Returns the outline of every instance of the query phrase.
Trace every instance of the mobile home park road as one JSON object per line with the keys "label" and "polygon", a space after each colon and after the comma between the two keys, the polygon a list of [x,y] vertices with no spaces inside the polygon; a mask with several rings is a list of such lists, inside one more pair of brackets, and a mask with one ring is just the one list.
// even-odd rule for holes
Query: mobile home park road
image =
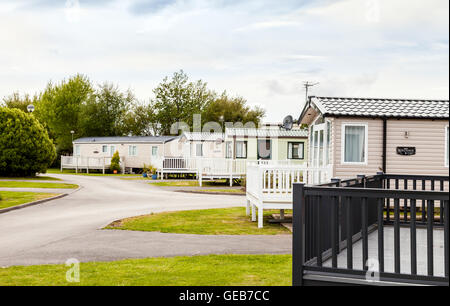
{"label": "mobile home park road", "polygon": [[179,193],[152,186],[141,181],[123,180],[111,177],[72,175],[51,175],[61,178],[66,182],[80,185],[82,188],[66,197],[39,205],[0,214],[0,267],[16,265],[59,264],[73,258],[82,262],[95,261],[110,261],[131,258],[140,258],[170,256],[182,256],[216,254],[289,254],[291,250],[291,235],[271,236],[212,236],[156,233],[115,230],[102,230],[107,224],[119,219],[147,214],[154,212],[244,206],[246,201],[244,197]]}

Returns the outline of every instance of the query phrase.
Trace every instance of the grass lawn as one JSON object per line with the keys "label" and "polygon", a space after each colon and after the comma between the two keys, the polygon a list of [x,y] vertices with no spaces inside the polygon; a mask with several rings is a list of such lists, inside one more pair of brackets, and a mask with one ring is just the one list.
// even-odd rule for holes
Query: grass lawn
{"label": "grass lawn", "polygon": [[0,269],[0,286],[51,286],[55,285],[104,286],[291,286],[291,265],[292,257],[288,255],[211,255],[205,256],[162,258],[156,258],[133,260],[127,260],[105,263],[80,263],[80,283],[67,283],[66,274],[69,268],[64,265],[20,266]]}
{"label": "grass lawn", "polygon": [[61,179],[52,177],[44,176],[36,176],[34,177],[0,177],[0,180],[31,180],[50,181],[61,181]]}
{"label": "grass lawn", "polygon": [[[198,180],[186,180],[184,181],[172,181],[156,182],[150,183],[151,185],[163,187],[199,187],[199,183]],[[225,182],[227,181],[204,181],[202,186],[208,186],[212,187],[217,186],[228,186],[230,185]]]}
{"label": "grass lawn", "polygon": [[8,208],[11,207],[27,203],[52,197],[59,195],[57,194],[45,193],[23,192],[0,191],[0,209]]}
{"label": "grass lawn", "polygon": [[56,183],[33,182],[32,181],[28,182],[12,181],[0,181],[0,187],[5,188],[46,188],[67,189],[74,189],[79,187],[80,186],[74,184]]}
{"label": "grass lawn", "polygon": [[114,222],[107,227],[109,229],[115,229],[141,231],[150,231],[166,233],[201,234],[202,235],[265,235],[290,234],[289,230],[279,224],[271,224],[267,222],[268,217],[275,212],[267,211],[264,212],[264,228],[260,229],[257,226],[257,222],[251,222],[250,217],[245,215],[245,208],[228,208],[226,209],[217,209],[197,210],[174,212],[169,212],[129,218]]}
{"label": "grass lawn", "polygon": [[102,174],[102,172],[93,172],[96,170],[90,170],[90,173],[76,173],[75,170],[71,169],[63,169],[62,173],[61,170],[56,168],[52,168],[47,170],[48,175],[49,174],[64,174],[77,175],[96,176],[105,176],[120,177],[124,178],[125,177],[132,177],[141,176],[143,175],[135,174],[111,174],[113,173]]}
{"label": "grass lawn", "polygon": [[244,191],[240,189],[233,189],[229,188],[231,189],[199,189],[191,190],[197,193],[206,193],[204,194],[213,193],[225,193],[236,194],[240,194],[244,195],[246,194],[245,191]]}

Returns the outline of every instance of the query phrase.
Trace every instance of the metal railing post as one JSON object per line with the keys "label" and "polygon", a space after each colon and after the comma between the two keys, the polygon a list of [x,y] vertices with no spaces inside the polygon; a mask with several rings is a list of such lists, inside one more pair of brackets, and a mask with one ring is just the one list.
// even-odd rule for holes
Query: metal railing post
{"label": "metal railing post", "polygon": [[304,224],[305,212],[305,199],[304,188],[305,184],[294,184],[293,189],[293,244],[292,248],[293,252],[293,259],[292,263],[293,265],[292,269],[293,273],[293,286],[304,286],[303,278],[305,255],[305,250],[304,246],[305,240]]}

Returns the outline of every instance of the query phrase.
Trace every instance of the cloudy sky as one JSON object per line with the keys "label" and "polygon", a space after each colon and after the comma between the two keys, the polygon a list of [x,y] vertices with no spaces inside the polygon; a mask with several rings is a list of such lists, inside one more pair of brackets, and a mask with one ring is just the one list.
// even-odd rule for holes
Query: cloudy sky
{"label": "cloudy sky", "polygon": [[290,114],[298,116],[304,101],[303,81],[321,82],[310,93],[315,95],[449,99],[449,0],[186,0],[0,0],[0,98],[17,91],[31,94],[44,88],[49,80],[57,81],[77,73],[84,73],[97,83],[109,81],[119,84],[122,89],[131,88],[142,101],[152,97],[152,90],[164,77],[180,69],[185,70],[192,78],[207,81],[210,87],[218,91],[226,90],[231,94],[244,96],[251,105],[261,105],[267,109],[266,121],[281,121],[284,116]]}

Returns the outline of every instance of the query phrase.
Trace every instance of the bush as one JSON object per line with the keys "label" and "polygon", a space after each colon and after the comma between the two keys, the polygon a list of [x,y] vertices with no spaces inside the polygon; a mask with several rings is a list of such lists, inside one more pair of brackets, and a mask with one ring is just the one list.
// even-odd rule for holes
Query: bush
{"label": "bush", "polygon": [[113,156],[111,160],[110,170],[112,171],[116,171],[115,170],[119,172],[121,170],[120,165],[120,158],[119,153],[120,152],[116,151]]}
{"label": "bush", "polygon": [[33,116],[18,109],[11,109],[0,107],[0,176],[33,176],[37,173],[45,173],[47,169],[52,163],[56,156],[55,146],[49,137],[47,132],[44,128]]}

